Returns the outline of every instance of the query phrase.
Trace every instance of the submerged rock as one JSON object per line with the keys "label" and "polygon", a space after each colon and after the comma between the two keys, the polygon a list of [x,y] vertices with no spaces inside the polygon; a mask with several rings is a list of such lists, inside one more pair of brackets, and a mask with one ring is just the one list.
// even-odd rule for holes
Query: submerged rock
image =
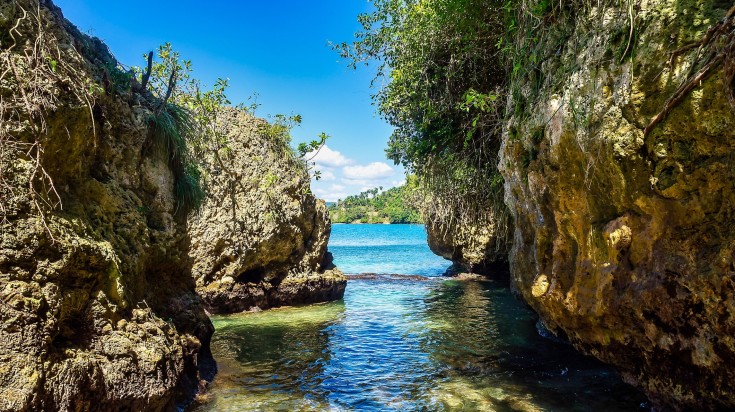
{"label": "submerged rock", "polygon": [[[627,380],[641,387],[661,410],[706,410],[735,408],[735,230],[731,217],[735,215],[735,116],[728,98],[732,85],[724,83],[722,67],[701,82],[646,136],[643,130],[662,109],[678,87],[703,67],[695,65],[696,47],[670,60],[675,49],[698,42],[722,19],[732,2],[656,1],[635,2],[632,9],[613,6],[587,8],[570,21],[553,23],[539,41],[540,71],[536,74],[539,84],[525,84],[510,103],[520,108],[506,129],[500,162],[506,183],[506,199],[515,220],[514,246],[510,257],[513,286],[538,313],[550,330],[564,333],[577,348],[619,368]],[[731,25],[722,42],[734,39]]]}
{"label": "submerged rock", "polygon": [[195,291],[186,252],[189,240],[173,194],[173,175],[166,156],[146,149],[150,130],[147,119],[155,104],[145,95],[128,90],[115,92],[108,76],[117,64],[102,42],[79,33],[50,1],[0,1],[0,277],[0,410],[89,411],[170,410],[192,396],[205,372],[209,376],[215,370],[208,347],[213,328]]}
{"label": "submerged rock", "polygon": [[346,283],[343,274],[332,265],[331,254],[326,250],[331,228],[325,203],[315,198],[309,189],[309,176],[302,161],[294,157],[287,143],[278,136],[266,122],[240,110],[226,109],[218,113],[217,121],[224,148],[217,154],[204,159],[209,195],[199,213],[190,216],[189,230],[192,240],[190,255],[193,261],[193,274],[200,294],[210,312],[219,313],[239,312],[256,307],[262,309],[277,306],[320,302],[342,298]]}

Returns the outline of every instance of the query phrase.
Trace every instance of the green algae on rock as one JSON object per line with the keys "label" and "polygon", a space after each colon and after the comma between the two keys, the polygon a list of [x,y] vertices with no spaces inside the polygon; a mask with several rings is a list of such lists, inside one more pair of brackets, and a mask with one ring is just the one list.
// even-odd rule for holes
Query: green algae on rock
{"label": "green algae on rock", "polygon": [[[372,59],[393,70],[375,99],[383,116],[397,128],[389,144],[388,154],[427,181],[433,179],[446,184],[433,192],[446,196],[446,205],[434,201],[445,213],[424,215],[433,251],[467,267],[495,262],[504,237],[512,241],[509,256],[513,288],[535,309],[550,329],[568,337],[576,347],[618,367],[629,381],[641,386],[660,410],[735,409],[734,325],[735,233],[731,218],[735,212],[735,117],[733,109],[735,66],[735,9],[732,1],[706,0],[570,1],[436,1],[415,3],[400,1],[376,2],[376,11],[359,16],[364,28],[353,44],[338,48],[353,65]],[[511,236],[499,236],[504,209],[487,197],[503,193],[515,227]],[[496,170],[501,172],[505,190],[494,187]],[[490,217],[462,219],[475,215],[478,208]],[[503,118],[494,102],[506,103]]]}
{"label": "green algae on rock", "polygon": [[[226,169],[208,168],[209,196],[200,214],[192,217],[187,205],[176,199],[177,177],[167,150],[156,150],[152,119],[163,103],[143,88],[130,74],[123,73],[103,42],[80,33],[49,0],[0,1],[0,230],[0,410],[165,411],[187,403],[216,368],[208,346],[214,329],[196,292],[196,277],[208,263],[221,267],[242,250],[262,256],[245,269],[248,280],[259,276],[261,268],[273,290],[267,292],[268,300],[240,305],[261,307],[340,298],[345,281],[325,250],[330,228],[325,206],[308,193],[308,177],[286,145],[275,147],[264,141],[234,139],[230,147],[245,153],[239,156],[221,156],[236,172],[253,172],[234,181],[222,176]],[[265,124],[226,108],[221,116],[234,126],[226,128],[226,136],[253,137],[239,129]],[[226,191],[231,183],[255,193]],[[266,160],[272,163],[270,169],[261,168]],[[244,210],[229,206],[250,204]],[[262,287],[247,298],[264,293]]]}

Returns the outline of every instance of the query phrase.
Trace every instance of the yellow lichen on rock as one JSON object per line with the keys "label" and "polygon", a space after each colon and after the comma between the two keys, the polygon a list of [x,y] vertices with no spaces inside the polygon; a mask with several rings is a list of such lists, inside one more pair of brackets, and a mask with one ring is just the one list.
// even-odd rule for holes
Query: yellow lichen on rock
{"label": "yellow lichen on rock", "polygon": [[540,274],[535,279],[531,288],[531,293],[533,297],[539,298],[543,296],[548,292],[550,285],[549,280],[545,274]]}

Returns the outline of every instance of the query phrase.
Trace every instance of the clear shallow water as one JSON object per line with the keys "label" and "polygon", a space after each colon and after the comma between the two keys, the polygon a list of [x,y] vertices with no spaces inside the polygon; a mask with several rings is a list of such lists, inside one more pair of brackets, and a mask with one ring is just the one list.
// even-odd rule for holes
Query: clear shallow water
{"label": "clear shallow water", "polygon": [[[212,348],[220,369],[208,395],[209,402],[194,408],[198,411],[231,411],[254,410],[279,411],[363,410],[376,411],[436,410],[537,411],[636,411],[645,400],[632,388],[622,383],[612,370],[590,358],[581,356],[570,347],[540,337],[535,328],[536,316],[513,297],[505,286],[491,282],[461,282],[434,277],[426,280],[396,279],[386,277],[375,280],[350,280],[343,301],[304,307],[279,309],[256,313],[213,317],[216,328]],[[380,272],[376,267],[395,268],[389,273],[434,274],[443,272],[449,262],[429,258],[425,244],[413,245],[413,238],[424,236],[422,226],[384,225],[337,225],[333,230],[330,246],[336,261],[346,272]],[[387,246],[408,246],[409,253],[383,249]],[[393,260],[372,262],[370,256]],[[428,267],[419,268],[417,262],[429,262]],[[365,239],[361,246],[356,239]]]}

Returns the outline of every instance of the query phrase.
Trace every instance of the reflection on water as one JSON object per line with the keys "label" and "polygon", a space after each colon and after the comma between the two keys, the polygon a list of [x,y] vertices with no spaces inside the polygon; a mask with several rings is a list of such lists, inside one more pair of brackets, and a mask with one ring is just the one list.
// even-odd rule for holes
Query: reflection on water
{"label": "reflection on water", "polygon": [[506,287],[488,282],[459,282],[435,278],[428,280],[350,280],[343,302],[214,318],[216,332],[213,342],[213,351],[221,370],[211,388],[210,401],[198,407],[199,411],[279,410],[386,410],[589,411],[593,410],[622,411],[639,410],[644,399],[632,388],[622,383],[613,371],[590,358],[581,356],[570,347],[541,338],[536,331],[534,314],[514,298]]}
{"label": "reflection on water", "polygon": [[444,271],[449,263],[429,252],[425,233],[420,225],[335,225],[329,245],[337,264],[346,272],[402,273],[435,276],[430,278],[373,275],[350,279],[343,301],[298,308],[286,308],[257,313],[214,317],[216,330],[211,347],[220,368],[208,396],[209,401],[196,407],[195,411],[320,411],[324,410],[471,411],[636,411],[645,400],[634,389],[622,383],[612,370],[564,345],[540,337],[535,329],[536,315],[511,295],[507,286],[489,282],[459,282],[435,277]]}
{"label": "reflection on water", "polygon": [[437,385],[429,391],[433,410],[459,410],[590,411],[594,410],[615,411],[639,410],[646,400],[637,391],[622,382],[614,371],[593,359],[581,355],[568,345],[552,342],[539,336],[535,327],[536,315],[514,298],[506,287],[490,283],[445,281],[431,293],[424,316],[431,320],[430,324],[442,324],[440,328],[432,328],[426,349],[438,363],[447,366]]}
{"label": "reflection on water", "polygon": [[211,400],[198,410],[227,411],[258,410],[328,410],[328,391],[322,387],[325,367],[331,360],[329,345],[332,326],[343,316],[344,306],[341,301],[329,304],[295,308],[278,309],[262,312],[213,318],[217,330],[212,345],[219,370],[210,394]]}

